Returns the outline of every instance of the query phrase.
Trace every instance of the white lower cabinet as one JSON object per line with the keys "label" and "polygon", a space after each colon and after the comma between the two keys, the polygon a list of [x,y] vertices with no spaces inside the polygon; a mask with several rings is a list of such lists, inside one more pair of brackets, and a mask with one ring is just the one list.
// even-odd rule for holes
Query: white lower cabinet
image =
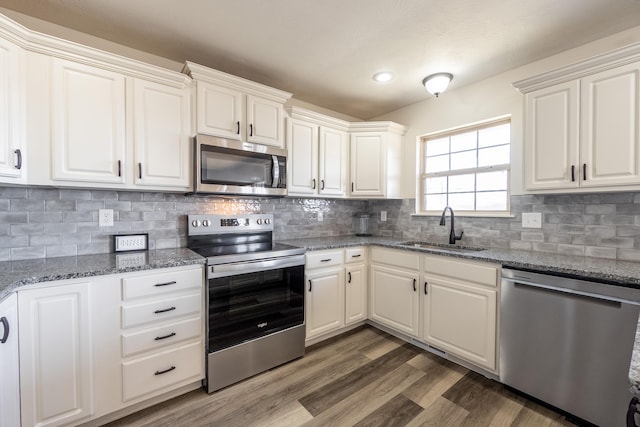
{"label": "white lower cabinet", "polygon": [[306,296],[305,300],[306,316],[306,340],[309,341],[322,336],[329,336],[344,327],[356,324],[367,319],[366,249],[362,247],[327,250],[310,252],[306,254],[306,271],[305,276]]}
{"label": "white lower cabinet", "polygon": [[18,292],[19,321],[21,404],[22,426],[53,426],[78,423],[91,417],[93,413],[92,389],[93,385],[92,346],[89,300],[90,281],[74,281],[51,282],[51,286]]}
{"label": "white lower cabinet", "polygon": [[411,252],[375,247],[371,250],[370,283],[370,313],[369,318],[373,320],[412,337],[418,337],[419,329],[419,305],[418,282],[419,254]]}
{"label": "white lower cabinet", "polygon": [[0,411],[0,426],[7,427],[16,427],[20,426],[20,396],[18,326],[17,303],[17,296],[14,292],[0,302],[0,400],[2,407]]}
{"label": "white lower cabinet", "polygon": [[449,257],[426,255],[424,259],[424,272],[421,286],[422,302],[421,306],[422,324],[421,339],[433,346],[491,371],[497,371],[496,358],[498,288],[498,275],[499,267],[495,265],[461,260]]}
{"label": "white lower cabinet", "polygon": [[200,265],[92,277],[88,280],[71,280],[43,283],[40,287],[18,291],[20,331],[20,371],[22,426],[75,425],[101,417],[184,386],[200,382],[204,376],[203,269]]}

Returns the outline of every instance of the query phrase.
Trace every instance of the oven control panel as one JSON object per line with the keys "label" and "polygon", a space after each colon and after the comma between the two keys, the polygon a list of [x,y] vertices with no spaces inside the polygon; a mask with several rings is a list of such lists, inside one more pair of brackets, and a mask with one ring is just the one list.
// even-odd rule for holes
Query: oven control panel
{"label": "oven control panel", "polygon": [[208,214],[204,215],[187,215],[188,227],[188,235],[198,235],[228,233],[244,233],[254,231],[273,231],[273,214],[255,214],[227,215]]}

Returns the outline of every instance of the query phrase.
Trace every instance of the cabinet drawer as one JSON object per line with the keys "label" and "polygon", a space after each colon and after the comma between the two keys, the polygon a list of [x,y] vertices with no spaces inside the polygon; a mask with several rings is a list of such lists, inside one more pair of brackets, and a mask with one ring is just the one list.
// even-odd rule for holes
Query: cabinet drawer
{"label": "cabinet drawer", "polygon": [[123,300],[128,300],[138,298],[165,294],[195,288],[202,288],[203,284],[203,276],[202,267],[195,268],[174,270],[168,270],[160,273],[148,274],[132,277],[127,277],[122,280],[122,284]]}
{"label": "cabinet drawer", "polygon": [[382,248],[377,247],[373,247],[371,251],[371,263],[384,264],[414,270],[419,270],[419,263],[420,257],[417,253],[409,251],[405,251]]}
{"label": "cabinet drawer", "polygon": [[200,292],[196,293],[167,299],[152,301],[134,305],[126,305],[122,307],[122,327],[127,328],[152,322],[156,322],[179,317],[191,314],[200,314],[202,301]]}
{"label": "cabinet drawer", "polygon": [[356,248],[349,248],[345,249],[345,263],[349,263],[364,262],[366,259],[366,249],[363,247],[358,247]]}
{"label": "cabinet drawer", "polygon": [[196,381],[202,378],[202,359],[205,353],[199,341],[176,348],[169,351],[157,354],[144,358],[122,363],[123,387],[123,400],[127,401],[143,395],[166,390],[169,386],[190,380]]}
{"label": "cabinet drawer", "polygon": [[172,345],[178,342],[193,338],[200,337],[202,330],[201,317],[194,318],[144,330],[137,332],[122,334],[122,353],[123,357],[127,357],[139,353]]}
{"label": "cabinet drawer", "polygon": [[339,265],[343,263],[343,249],[337,249],[339,250],[322,251],[307,253],[306,256],[306,268],[309,269],[320,268]]}
{"label": "cabinet drawer", "polygon": [[497,287],[498,277],[498,267],[494,265],[469,261],[462,261],[458,259],[449,257],[424,255],[424,271],[428,273],[436,274],[468,282],[481,284],[493,287]]}

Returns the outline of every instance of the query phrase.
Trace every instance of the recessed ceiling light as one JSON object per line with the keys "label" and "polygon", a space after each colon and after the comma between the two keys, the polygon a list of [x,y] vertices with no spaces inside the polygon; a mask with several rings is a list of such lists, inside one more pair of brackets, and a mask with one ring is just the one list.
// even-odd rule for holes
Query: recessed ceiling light
{"label": "recessed ceiling light", "polygon": [[383,72],[379,72],[373,75],[373,80],[380,83],[384,83],[388,82],[393,79],[393,74],[390,72],[385,71]]}

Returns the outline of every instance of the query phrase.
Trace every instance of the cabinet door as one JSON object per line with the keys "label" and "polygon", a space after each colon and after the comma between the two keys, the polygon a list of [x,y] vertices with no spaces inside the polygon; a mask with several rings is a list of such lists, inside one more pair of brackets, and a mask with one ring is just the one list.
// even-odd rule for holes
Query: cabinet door
{"label": "cabinet door", "polygon": [[243,121],[243,104],[244,96],[242,92],[213,84],[197,81],[197,96],[196,106],[197,120],[197,132],[217,136],[238,140],[243,138],[242,130],[246,125]]}
{"label": "cabinet door", "polygon": [[350,182],[350,196],[384,197],[385,192],[386,161],[385,154],[385,141],[384,134],[369,132],[367,133],[359,133],[351,135],[350,150]]}
{"label": "cabinet door", "polygon": [[581,160],[580,178],[587,178],[581,183],[582,187],[610,186],[615,185],[637,185],[640,181],[640,62],[605,71],[583,78],[581,82],[581,107],[582,113],[580,154]]}
{"label": "cabinet door", "polygon": [[320,127],[319,134],[319,195],[344,197],[346,193],[347,174],[346,170],[347,160],[347,133],[326,127]]}
{"label": "cabinet door", "polygon": [[422,315],[423,339],[428,343],[477,365],[493,371],[496,369],[496,329],[497,307],[497,291],[480,286],[472,286],[429,276],[425,276],[422,282],[423,311]]}
{"label": "cabinet door", "polygon": [[365,264],[348,265],[345,270],[346,274],[345,299],[345,324],[348,325],[367,319],[367,290],[366,271]]}
{"label": "cabinet door", "polygon": [[579,159],[578,148],[579,114],[579,85],[577,81],[572,81],[529,93],[525,97],[525,142],[524,153],[525,187],[529,190],[544,189],[575,188],[579,187]]}
{"label": "cabinet door", "polygon": [[52,129],[53,180],[110,183],[124,183],[125,157],[125,77],[114,72],[55,58],[52,67]]}
{"label": "cabinet door", "polygon": [[319,184],[318,179],[318,126],[300,120],[290,119],[288,129],[289,132],[288,137],[288,194],[313,195],[317,193]]}
{"label": "cabinet door", "polygon": [[326,269],[314,272],[310,272],[306,274],[306,287],[307,291],[306,304],[306,339],[308,340],[322,334],[339,328],[344,325],[344,305],[343,268],[337,267],[338,268]]}
{"label": "cabinet door", "polygon": [[20,335],[20,371],[22,418],[22,426],[41,426],[74,423],[90,416],[93,412],[92,403],[91,344],[89,306],[89,283],[83,282],[18,292]]}
{"label": "cabinet door", "polygon": [[370,318],[400,332],[417,337],[419,320],[418,278],[416,273],[398,269],[372,264],[370,270]]}
{"label": "cabinet door", "polygon": [[22,142],[24,137],[23,128],[24,124],[21,106],[21,100],[24,95],[23,91],[22,74],[19,69],[22,62],[22,51],[16,46],[6,40],[0,39],[0,182],[22,182],[22,157],[24,153]]}
{"label": "cabinet door", "polygon": [[139,185],[187,189],[190,183],[189,164],[190,160],[189,107],[189,94],[188,89],[181,89],[137,79],[133,82],[135,87],[134,102],[135,149],[135,183]]}
{"label": "cabinet door", "polygon": [[250,95],[247,95],[247,128],[245,129],[247,133],[247,141],[284,148],[283,121],[283,107],[281,103]]}
{"label": "cabinet door", "polygon": [[14,293],[0,302],[0,390],[0,402],[2,402],[2,408],[0,411],[0,425],[4,427],[18,427],[20,424],[20,394],[19,371],[18,334],[17,301],[17,295]]}

